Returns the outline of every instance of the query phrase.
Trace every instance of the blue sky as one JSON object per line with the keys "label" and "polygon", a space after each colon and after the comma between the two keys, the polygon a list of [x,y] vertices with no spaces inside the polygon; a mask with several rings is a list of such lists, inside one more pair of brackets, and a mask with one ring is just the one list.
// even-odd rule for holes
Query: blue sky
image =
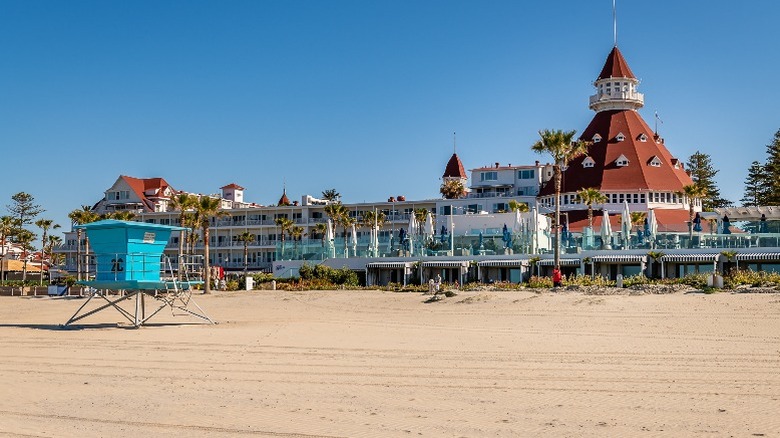
{"label": "blue sky", "polygon": [[[67,212],[98,200],[119,175],[166,178],[176,189],[215,194],[221,186],[234,182],[246,187],[246,200],[270,205],[279,199],[284,182],[291,200],[335,187],[346,202],[377,201],[402,194],[409,199],[437,197],[442,171],[453,150],[453,132],[457,132],[457,150],[467,169],[496,162],[520,164],[546,159],[529,150],[540,128],[583,130],[594,114],[586,107],[592,86],[613,43],[611,1],[228,1],[0,1],[0,143],[2,155],[1,210],[15,193],[26,190],[48,211],[43,215],[68,228]],[[776,32],[780,3],[767,0],[748,2],[658,0],[651,2],[618,2],[618,44],[638,79],[647,105],[640,112],[652,127],[655,110],[664,122],[659,128],[672,154],[684,160],[697,150],[710,154],[719,173],[717,181],[725,197],[738,202],[749,163],[765,159],[765,146],[780,127],[777,109],[780,37]]]}

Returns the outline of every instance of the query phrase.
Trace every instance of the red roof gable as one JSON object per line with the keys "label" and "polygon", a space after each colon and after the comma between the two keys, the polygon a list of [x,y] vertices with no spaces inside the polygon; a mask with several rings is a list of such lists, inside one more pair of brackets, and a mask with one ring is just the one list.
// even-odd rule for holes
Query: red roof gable
{"label": "red roof gable", "polygon": [[605,79],[613,77],[623,77],[636,79],[623,56],[616,45],[609,54],[607,58],[604,66],[598,78],[599,79]]}
{"label": "red roof gable", "polygon": [[232,183],[225,186],[221,187],[221,189],[231,189],[244,190],[246,189],[234,183]]}
{"label": "red roof gable", "polygon": [[463,165],[456,153],[453,153],[446,166],[443,178],[467,178],[467,176]]}
{"label": "red roof gable", "polygon": [[[653,132],[636,111],[628,110],[613,110],[598,112],[579,138],[589,141],[598,133],[603,139],[589,146],[587,155],[572,160],[563,175],[562,192],[575,192],[585,188],[594,187],[601,191],[682,191],[684,186],[694,183],[681,166],[674,167],[672,155],[661,142],[655,140]],[[540,196],[554,194],[553,183],[548,183],[540,191]],[[618,167],[615,162],[623,154],[629,161],[628,166]],[[595,161],[593,167],[584,168],[581,163],[588,156]],[[662,161],[659,167],[650,166],[650,162],[655,155]],[[615,138],[622,133],[625,138],[620,142]],[[646,141],[640,141],[641,134],[645,134]]]}
{"label": "red roof gable", "polygon": [[155,178],[141,179],[122,175],[121,177],[128,185],[144,204],[147,210],[154,211],[154,205],[148,198],[145,193],[148,190],[157,190],[157,194],[161,194],[164,189],[171,186],[162,178]]}

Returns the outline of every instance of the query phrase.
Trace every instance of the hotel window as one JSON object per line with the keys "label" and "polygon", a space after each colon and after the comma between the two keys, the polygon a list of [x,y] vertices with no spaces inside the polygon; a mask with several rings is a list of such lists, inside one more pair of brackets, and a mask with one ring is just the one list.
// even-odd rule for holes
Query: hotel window
{"label": "hotel window", "polygon": [[639,201],[639,195],[637,194],[633,194],[633,203],[638,203]]}
{"label": "hotel window", "polygon": [[597,143],[601,141],[602,137],[597,133],[592,138],[593,143]]}
{"label": "hotel window", "polygon": [[625,156],[621,154],[621,155],[616,161],[616,166],[620,167],[624,167],[629,165],[629,161]]}
{"label": "hotel window", "polygon": [[533,179],[535,173],[534,169],[527,169],[525,170],[519,170],[518,173],[518,179]]}
{"label": "hotel window", "polygon": [[659,167],[661,166],[661,162],[659,158],[656,156],[655,156],[651,159],[650,164],[650,166],[655,167]]}
{"label": "hotel window", "polygon": [[647,137],[643,132],[639,137],[639,141],[641,142],[645,142],[647,141]]}
{"label": "hotel window", "polygon": [[621,132],[622,133],[618,133],[617,137],[616,135],[616,140],[619,142],[621,142],[625,140],[625,135]]}
{"label": "hotel window", "polygon": [[644,203],[646,202],[646,198],[645,194],[640,194],[640,203]]}
{"label": "hotel window", "polygon": [[505,212],[509,211],[508,205],[505,203],[497,203],[493,204],[493,211],[494,213]]}
{"label": "hotel window", "polygon": [[467,206],[466,207],[466,211],[469,213],[475,214],[479,212],[482,209],[481,205],[477,204],[471,204]]}
{"label": "hotel window", "polygon": [[497,172],[493,171],[489,171],[491,172],[481,172],[480,179],[482,181],[496,181],[497,179]]}
{"label": "hotel window", "polygon": [[170,219],[168,218],[161,218],[160,220],[160,224],[163,225],[170,225]]}
{"label": "hotel window", "polygon": [[593,168],[595,164],[595,162],[591,157],[587,157],[583,160],[582,164],[583,168]]}
{"label": "hotel window", "polygon": [[620,193],[622,194],[619,194],[618,199],[618,203],[622,203],[621,204],[625,201],[624,194]]}

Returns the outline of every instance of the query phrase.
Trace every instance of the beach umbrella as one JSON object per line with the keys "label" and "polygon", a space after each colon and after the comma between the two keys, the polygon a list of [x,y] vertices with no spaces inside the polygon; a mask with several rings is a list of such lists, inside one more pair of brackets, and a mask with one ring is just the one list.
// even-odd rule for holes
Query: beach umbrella
{"label": "beach umbrella", "polygon": [[522,232],[522,219],[521,214],[519,210],[515,210],[515,217],[513,227],[513,231],[516,232]]}
{"label": "beach umbrella", "polygon": [[724,234],[731,234],[730,227],[730,220],[727,215],[725,215],[722,220],[723,235]]}
{"label": "beach umbrella", "polygon": [[648,228],[646,234],[648,237],[657,235],[658,229],[657,231],[658,226],[655,214],[654,209],[649,209],[647,214],[647,218]]}
{"label": "beach umbrella", "polygon": [[328,255],[331,258],[335,258],[335,246],[334,241],[333,226],[332,222],[329,218],[327,221],[327,226],[326,230],[325,239],[327,243]]}
{"label": "beach umbrella", "polygon": [[374,257],[378,257],[379,255],[379,240],[378,235],[379,231],[378,226],[375,225],[372,229],[372,252]]}
{"label": "beach umbrella", "polygon": [[505,248],[509,248],[511,245],[512,240],[512,236],[508,229],[507,225],[505,223],[503,226],[503,240],[505,244]]}
{"label": "beach umbrella", "polygon": [[604,209],[600,233],[602,240],[602,245],[603,249],[610,250],[612,249],[611,244],[611,240],[612,230],[610,222],[609,215],[606,209]]}
{"label": "beach umbrella", "polygon": [[630,241],[630,231],[632,227],[631,216],[629,207],[628,202],[624,201],[623,209],[621,215],[621,232],[623,240],[624,249],[629,249]]}
{"label": "beach umbrella", "polygon": [[700,232],[702,231],[701,222],[701,217],[699,213],[700,212],[697,212],[693,220],[693,231],[696,232]]}
{"label": "beach umbrella", "polygon": [[765,214],[762,214],[760,219],[759,230],[760,233],[766,233],[768,229],[767,222],[767,220]]}
{"label": "beach umbrella", "polygon": [[568,225],[565,221],[562,225],[561,230],[561,242],[564,247],[568,247],[569,245],[569,230]]}
{"label": "beach umbrella", "polygon": [[357,236],[355,224],[351,224],[351,244],[353,252],[353,256],[354,254],[356,257],[357,252],[356,250],[358,242],[357,240]]}
{"label": "beach umbrella", "polygon": [[640,245],[644,244],[644,232],[642,229],[638,229],[637,232],[637,241]]}
{"label": "beach umbrella", "polygon": [[481,232],[479,233],[478,248],[483,249],[483,233]]}
{"label": "beach umbrella", "polygon": [[435,226],[434,226],[432,214],[429,213],[426,218],[425,231],[426,235],[427,233],[428,238],[432,240],[435,234]]}
{"label": "beach umbrella", "polygon": [[402,244],[405,239],[406,237],[406,230],[405,232],[404,228],[400,228],[399,231],[399,240]]}

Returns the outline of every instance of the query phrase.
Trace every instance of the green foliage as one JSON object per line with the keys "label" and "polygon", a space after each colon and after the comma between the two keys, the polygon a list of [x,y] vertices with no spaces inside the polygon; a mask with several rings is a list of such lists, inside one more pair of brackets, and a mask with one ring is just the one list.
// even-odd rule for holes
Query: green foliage
{"label": "green foliage", "polygon": [[758,161],[753,161],[749,167],[747,176],[744,183],[745,189],[743,198],[740,200],[744,206],[752,206],[767,205],[766,201],[769,194],[770,185],[769,184],[769,178],[766,167]]}
{"label": "green foliage", "polygon": [[528,288],[553,288],[553,283],[551,277],[539,276],[531,276],[528,283]]}
{"label": "green foliage", "polygon": [[303,264],[299,269],[300,280],[314,282],[324,281],[329,282],[331,286],[335,285],[344,286],[358,286],[358,278],[355,272],[346,267],[339,269],[334,269],[321,264],[316,265],[312,267],[307,264]]}
{"label": "green foliage", "polygon": [[625,277],[623,281],[623,286],[628,288],[629,287],[637,285],[651,284],[653,282],[642,274],[638,274],[631,276]]}
{"label": "green foliage", "polygon": [[385,291],[400,292],[428,292],[428,285],[417,285],[411,284],[403,285],[399,283],[389,283],[385,286],[380,286],[372,287],[372,289],[377,289]]}
{"label": "green foliage", "polygon": [[709,155],[696,150],[696,152],[690,156],[686,165],[686,170],[690,175],[694,183],[702,187],[706,190],[707,196],[701,199],[704,211],[711,211],[715,208],[720,208],[729,206],[731,202],[721,197],[720,192],[715,182],[715,175],[720,171],[714,169]]}
{"label": "green foliage", "polygon": [[615,282],[604,277],[600,275],[593,276],[580,274],[576,276],[569,276],[568,278],[564,278],[563,284],[566,285],[590,286],[595,287],[610,287],[615,285]]}
{"label": "green foliage", "polygon": [[724,277],[724,287],[732,289],[739,286],[764,287],[776,287],[780,285],[780,273],[774,272],[743,270],[735,270]]}

